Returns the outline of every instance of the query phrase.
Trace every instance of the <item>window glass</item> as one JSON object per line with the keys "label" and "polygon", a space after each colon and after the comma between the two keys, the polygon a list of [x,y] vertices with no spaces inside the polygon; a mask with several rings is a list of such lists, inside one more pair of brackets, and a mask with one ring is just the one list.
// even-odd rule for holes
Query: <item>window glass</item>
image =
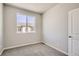
{"label": "window glass", "polygon": [[18,13],[16,14],[17,24],[17,32],[20,33],[35,32],[35,16],[29,16]]}

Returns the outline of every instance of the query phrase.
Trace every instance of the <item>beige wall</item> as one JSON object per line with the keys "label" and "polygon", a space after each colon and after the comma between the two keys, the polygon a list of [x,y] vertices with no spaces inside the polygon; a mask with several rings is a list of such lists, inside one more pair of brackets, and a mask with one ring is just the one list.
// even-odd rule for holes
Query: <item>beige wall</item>
{"label": "beige wall", "polygon": [[1,53],[1,52],[3,48],[3,6],[0,2],[0,55]]}
{"label": "beige wall", "polygon": [[79,8],[79,4],[59,4],[57,5],[53,8],[49,9],[48,11],[43,14],[43,35],[44,37],[43,38],[45,43],[52,47],[54,47],[62,51],[62,52],[66,52],[67,54],[68,50],[68,37],[67,39],[68,35],[67,36],[68,28],[68,12],[73,9],[78,8]]}
{"label": "beige wall", "polygon": [[[40,15],[39,14],[27,11],[21,10],[20,9],[9,6],[5,6],[4,9],[4,21],[5,29],[4,27],[5,31],[5,48],[13,47],[22,45],[26,45],[31,44],[38,43],[42,41],[42,40],[41,36],[42,38],[41,33],[42,35],[41,31],[42,33],[41,27],[42,29],[41,24],[41,22],[42,20]],[[16,33],[16,13],[18,12],[22,12],[23,14],[36,16],[36,33],[19,33],[21,34]]]}

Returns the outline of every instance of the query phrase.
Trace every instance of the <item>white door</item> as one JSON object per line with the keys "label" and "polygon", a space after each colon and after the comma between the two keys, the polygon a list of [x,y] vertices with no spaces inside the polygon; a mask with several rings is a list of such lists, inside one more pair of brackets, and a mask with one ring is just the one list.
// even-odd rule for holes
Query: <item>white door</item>
{"label": "white door", "polygon": [[68,37],[69,35],[68,40],[68,54],[72,56],[79,56],[79,9],[76,9],[69,12],[68,26]]}

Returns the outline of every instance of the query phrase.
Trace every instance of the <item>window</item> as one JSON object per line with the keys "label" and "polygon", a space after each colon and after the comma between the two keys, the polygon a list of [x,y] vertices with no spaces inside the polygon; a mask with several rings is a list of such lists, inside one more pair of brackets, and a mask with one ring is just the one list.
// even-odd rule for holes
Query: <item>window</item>
{"label": "window", "polygon": [[17,33],[24,33],[35,32],[35,16],[29,16],[18,13],[16,14],[17,24]]}

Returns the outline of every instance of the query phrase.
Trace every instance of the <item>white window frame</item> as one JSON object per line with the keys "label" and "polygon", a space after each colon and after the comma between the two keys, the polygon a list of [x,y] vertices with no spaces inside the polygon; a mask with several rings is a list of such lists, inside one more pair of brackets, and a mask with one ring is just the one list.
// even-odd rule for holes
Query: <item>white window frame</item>
{"label": "white window frame", "polygon": [[[34,17],[35,18],[34,21],[34,30],[32,31],[28,31],[27,28],[25,32],[19,32],[17,27],[17,31],[15,32],[20,33],[36,33],[36,17],[35,16],[31,16],[27,15],[29,16],[19,13],[16,13],[16,24],[17,22],[16,27],[20,25],[18,25],[17,16],[20,15],[24,16],[22,15],[26,16],[26,20],[25,26],[27,26],[24,28],[28,27],[29,22],[27,21],[31,19],[27,19],[29,17]],[[22,28],[21,28],[22,30],[24,29]]]}

